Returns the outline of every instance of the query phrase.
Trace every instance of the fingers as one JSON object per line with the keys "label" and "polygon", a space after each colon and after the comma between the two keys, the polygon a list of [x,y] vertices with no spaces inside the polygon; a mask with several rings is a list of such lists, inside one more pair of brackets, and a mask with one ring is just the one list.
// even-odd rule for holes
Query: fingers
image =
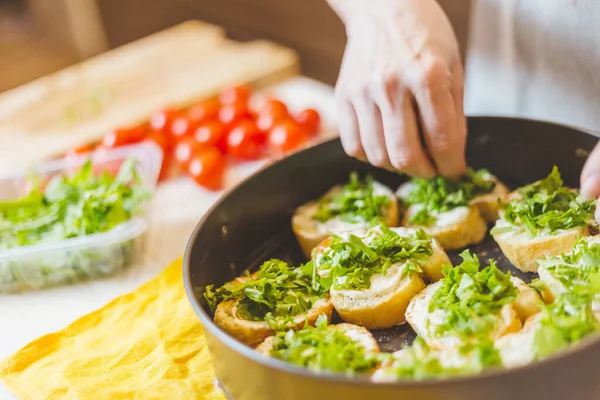
{"label": "fingers", "polygon": [[371,164],[378,167],[387,168],[391,168],[391,166],[386,149],[386,144],[383,130],[381,112],[374,102],[368,96],[355,100],[355,107],[358,120],[361,141],[366,157]]}
{"label": "fingers", "polygon": [[590,199],[597,199],[600,195],[600,144],[594,147],[594,149],[589,156],[583,169],[581,176],[581,191],[582,195]]}
{"label": "fingers", "polygon": [[359,128],[356,114],[352,105],[348,102],[344,100],[338,100],[339,118],[339,125],[341,142],[345,152],[351,156],[359,159],[366,160],[366,156],[363,149],[359,133]]}
{"label": "fingers", "polygon": [[393,80],[388,81],[374,89],[374,96],[381,112],[383,130],[387,152],[392,167],[413,176],[428,178],[435,176],[436,171],[422,147],[417,124],[416,115],[411,94],[406,90],[400,90]]}
{"label": "fingers", "polygon": [[439,173],[444,176],[457,177],[463,174],[466,169],[466,164],[464,152],[465,147],[466,131],[464,127],[464,113],[462,109],[462,71],[458,76],[454,76],[443,63],[431,62],[423,69],[413,88],[418,106],[420,119],[428,151]]}

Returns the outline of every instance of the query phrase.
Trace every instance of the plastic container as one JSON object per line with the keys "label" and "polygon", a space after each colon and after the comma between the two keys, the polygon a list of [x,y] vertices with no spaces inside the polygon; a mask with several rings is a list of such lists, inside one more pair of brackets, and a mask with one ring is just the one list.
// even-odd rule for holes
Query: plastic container
{"label": "plastic container", "polygon": [[[110,275],[127,267],[140,253],[143,243],[143,235],[147,227],[145,216],[146,203],[144,204],[142,213],[106,232],[72,238],[55,242],[42,243],[5,250],[0,250],[0,293],[10,293],[72,283],[86,279]],[[134,159],[144,187],[152,194],[155,190],[162,162],[162,152],[158,146],[152,143],[143,143],[135,145],[109,150],[43,163],[26,170],[16,171],[0,176],[0,199],[18,198],[26,194],[29,188],[26,177],[31,174],[36,174],[46,180],[56,175],[73,173],[91,157],[95,169],[102,170],[116,171],[125,159]]]}

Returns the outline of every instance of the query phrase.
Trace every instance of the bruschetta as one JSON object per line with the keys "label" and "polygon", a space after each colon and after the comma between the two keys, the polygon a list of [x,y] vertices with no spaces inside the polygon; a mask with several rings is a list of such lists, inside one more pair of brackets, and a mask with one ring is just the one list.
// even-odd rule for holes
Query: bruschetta
{"label": "bruschetta", "polygon": [[424,279],[435,281],[441,277],[442,266],[450,263],[447,255],[438,243],[423,231],[406,228],[390,228],[381,226],[372,228],[348,232],[327,239],[314,249],[313,266],[330,288],[331,300],[335,309],[344,321],[363,326],[369,329],[385,328],[405,323],[405,310],[412,298],[425,287]]}
{"label": "bruschetta", "polygon": [[539,311],[540,299],[536,292],[519,279],[504,273],[498,269],[492,261],[481,270],[478,258],[466,251],[461,254],[463,262],[455,267],[446,267],[444,279],[432,284],[413,298],[406,311],[406,319],[413,329],[430,346],[435,349],[458,346],[462,343],[482,335],[492,341],[508,333],[520,330],[525,319]]}
{"label": "bruschetta", "polygon": [[506,257],[515,267],[525,272],[537,272],[538,266],[537,260],[570,251],[579,237],[598,234],[598,226],[594,219],[595,203],[582,198],[577,191],[564,186],[558,169],[555,167],[548,177],[527,186],[521,188],[511,194],[509,202],[504,208],[491,233]]}
{"label": "bruschetta", "polygon": [[297,208],[292,218],[292,229],[304,254],[309,258],[313,248],[331,234],[338,234],[350,230],[369,227],[376,223],[382,223],[393,228],[399,224],[399,212],[397,199],[391,189],[369,177],[361,181],[356,174],[352,174],[347,185],[334,187],[318,200],[312,201]]}
{"label": "bruschetta", "polygon": [[474,171],[469,169],[463,177],[457,180],[452,180],[439,176],[432,179],[422,179],[416,178],[400,186],[396,193],[403,205],[401,225],[422,228],[433,237],[437,239],[446,250],[456,250],[483,240],[487,232],[487,223],[495,221],[498,215],[498,203],[505,200],[508,194],[508,189],[495,177],[485,170]]}
{"label": "bruschetta", "polygon": [[264,263],[256,273],[238,278],[215,290],[211,287],[207,287],[204,295],[214,313],[214,323],[238,340],[252,347],[258,345],[281,328],[300,329],[306,325],[313,325],[320,315],[325,315],[330,318],[334,309],[327,293],[313,288],[312,266],[293,267],[281,260],[271,260]]}
{"label": "bruschetta", "polygon": [[327,325],[327,318],[318,321],[315,327],[310,326],[298,331],[279,332],[273,336],[267,338],[255,350],[266,356],[276,358],[317,371],[341,372],[351,375],[357,373],[371,373],[379,366],[379,345],[369,331],[363,327],[344,323],[333,325]]}

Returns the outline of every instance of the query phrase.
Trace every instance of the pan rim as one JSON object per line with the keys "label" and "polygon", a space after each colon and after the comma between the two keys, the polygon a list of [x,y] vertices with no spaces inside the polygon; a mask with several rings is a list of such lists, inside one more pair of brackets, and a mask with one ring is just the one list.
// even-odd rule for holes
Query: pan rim
{"label": "pan rim", "polygon": [[[543,359],[522,366],[507,368],[494,368],[476,374],[443,378],[431,378],[419,380],[400,380],[388,382],[374,382],[369,375],[359,375],[349,376],[342,373],[326,372],[317,372],[280,360],[262,355],[250,347],[236,340],[215,324],[211,316],[203,309],[195,295],[191,280],[190,259],[193,245],[206,220],[236,191],[241,187],[247,184],[266,169],[273,168],[286,161],[286,158],[282,158],[254,172],[223,194],[203,216],[195,226],[185,247],[182,270],[185,290],[189,300],[204,329],[208,330],[221,343],[238,354],[267,368],[309,379],[324,381],[335,384],[370,386],[386,388],[399,388],[416,389],[435,386],[445,386],[469,383],[479,382],[546,366],[587,350],[591,346],[600,342],[600,335],[593,335],[584,339],[575,346],[564,350]],[[483,115],[469,115],[468,120],[477,120],[492,119],[548,125],[552,125],[578,131],[600,139],[600,133],[587,129],[549,121],[505,116]],[[317,146],[324,146],[335,141],[340,141],[339,137],[334,137],[291,154],[288,158],[298,157]]]}

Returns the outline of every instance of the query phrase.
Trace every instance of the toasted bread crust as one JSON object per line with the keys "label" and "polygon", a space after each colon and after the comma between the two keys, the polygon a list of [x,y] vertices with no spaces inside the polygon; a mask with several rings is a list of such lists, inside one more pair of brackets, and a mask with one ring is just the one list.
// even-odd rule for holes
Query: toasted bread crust
{"label": "toasted bread crust", "polygon": [[515,277],[511,277],[512,283],[516,286],[519,291],[519,293],[513,304],[513,306],[521,322],[523,323],[531,317],[541,311],[540,306],[540,301],[541,299],[537,292],[520,279]]}
{"label": "toasted bread crust", "polygon": [[[320,223],[312,218],[318,208],[318,203],[314,200],[297,208],[292,218],[292,229],[303,252],[306,257],[310,257],[312,250],[330,234],[327,233],[318,228]],[[398,202],[394,194],[390,192],[389,196],[390,201],[383,211],[383,222],[386,226],[393,227],[398,226],[399,222],[399,211]],[[330,190],[325,196],[331,195],[342,189],[339,185]],[[355,228],[365,227],[369,227],[369,222],[363,224],[357,223]]]}
{"label": "toasted bread crust", "polygon": [[412,298],[423,289],[425,288],[425,284],[421,278],[416,274],[411,274],[410,276],[402,280],[400,285],[392,292],[381,296],[376,296],[366,299],[354,299],[345,295],[341,292],[332,291],[331,295],[331,299],[335,309],[344,321],[362,326],[368,329],[373,329],[386,328],[402,324],[406,322],[405,315],[406,310]]}
{"label": "toasted bread crust", "polygon": [[487,223],[481,215],[478,207],[470,207],[467,215],[461,221],[444,227],[432,226],[424,226],[412,225],[408,222],[409,216],[404,214],[402,225],[417,228],[421,228],[438,241],[445,250],[455,250],[460,249],[469,245],[481,242],[485,237],[487,233]]}
{"label": "toasted bread crust", "polygon": [[471,201],[471,205],[477,207],[485,221],[489,223],[494,222],[498,218],[499,210],[499,206],[498,199],[502,202],[506,202],[510,193],[509,189],[503,184],[496,179],[496,185],[494,189],[491,193],[477,197]]}
{"label": "toasted bread crust", "polygon": [[537,272],[538,268],[537,260],[563,253],[569,252],[580,237],[589,235],[588,229],[584,227],[577,227],[559,233],[553,236],[538,237],[531,239],[526,232],[520,232],[518,233],[508,232],[492,235],[507,259],[518,269],[524,272]]}
{"label": "toasted bread crust", "polygon": [[[274,334],[274,330],[270,328],[266,322],[262,321],[251,321],[240,319],[235,316],[235,308],[237,304],[237,300],[229,300],[219,303],[215,311],[214,320],[216,325],[220,327],[236,339],[252,347],[256,346],[268,337]],[[334,309],[328,295],[324,298],[317,300],[313,306],[306,315],[298,316],[294,317],[296,324],[288,328],[293,329],[301,329],[307,321],[309,325],[314,325],[317,319],[321,314],[325,314],[330,321]],[[236,278],[231,282],[236,285],[253,278],[245,276]],[[255,277],[256,273],[251,276]]]}
{"label": "toasted bread crust", "polygon": [[436,239],[432,239],[432,247],[433,253],[430,257],[422,267],[424,277],[430,282],[436,282],[443,278],[442,269],[443,265],[451,265],[451,262],[447,254],[444,250],[441,245]]}

